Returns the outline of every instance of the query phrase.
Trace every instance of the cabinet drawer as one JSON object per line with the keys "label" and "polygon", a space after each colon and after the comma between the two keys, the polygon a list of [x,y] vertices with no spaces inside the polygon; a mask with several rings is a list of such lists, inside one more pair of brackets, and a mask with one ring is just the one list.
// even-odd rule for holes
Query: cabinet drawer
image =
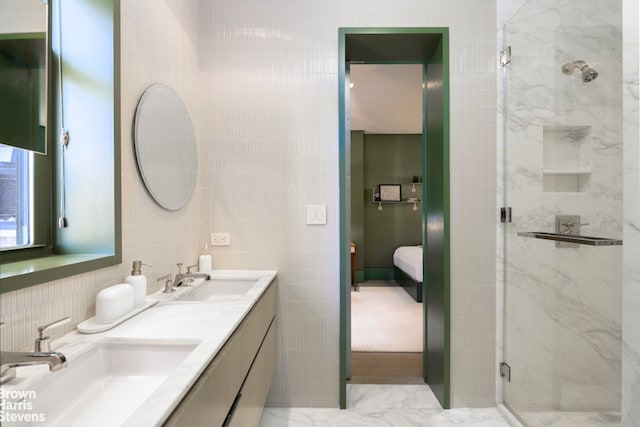
{"label": "cabinet drawer", "polygon": [[241,389],[239,398],[234,412],[225,427],[257,427],[260,422],[266,400],[272,383],[275,370],[276,360],[276,320],[274,319],[261,346],[259,351]]}
{"label": "cabinet drawer", "polygon": [[202,426],[219,426],[223,424],[229,409],[235,399],[238,389],[244,378],[244,373],[238,363],[238,359],[242,352],[240,342],[229,341],[210,364],[170,417],[165,426],[187,427]]}
{"label": "cabinet drawer", "polygon": [[272,284],[266,291],[245,319],[239,329],[241,333],[243,356],[242,364],[248,371],[260,347],[276,313],[277,287]]}

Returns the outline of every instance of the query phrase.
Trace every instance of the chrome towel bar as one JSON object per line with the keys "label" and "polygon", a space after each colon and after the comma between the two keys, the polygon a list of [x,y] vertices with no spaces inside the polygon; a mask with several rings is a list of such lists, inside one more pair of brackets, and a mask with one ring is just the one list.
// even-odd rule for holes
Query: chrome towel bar
{"label": "chrome towel bar", "polygon": [[594,246],[603,246],[622,245],[623,241],[618,239],[595,237],[589,236],[573,235],[545,232],[518,232],[517,235],[523,237],[527,237],[550,240],[571,243],[582,244]]}

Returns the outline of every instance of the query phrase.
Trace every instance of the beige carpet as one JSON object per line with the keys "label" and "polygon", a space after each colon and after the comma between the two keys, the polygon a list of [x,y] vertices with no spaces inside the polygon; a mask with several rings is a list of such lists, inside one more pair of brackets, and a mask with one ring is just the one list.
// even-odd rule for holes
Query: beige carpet
{"label": "beige carpet", "polygon": [[401,352],[421,352],[423,336],[422,317],[423,304],[417,302],[412,298],[398,285],[393,284],[392,286],[360,286],[360,292],[351,291],[351,337],[352,351]]}

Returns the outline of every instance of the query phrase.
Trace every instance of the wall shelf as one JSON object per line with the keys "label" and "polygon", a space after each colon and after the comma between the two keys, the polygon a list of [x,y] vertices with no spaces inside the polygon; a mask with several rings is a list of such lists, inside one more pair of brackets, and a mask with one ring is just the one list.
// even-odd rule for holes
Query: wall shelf
{"label": "wall shelf", "polygon": [[402,201],[386,201],[374,200],[371,202],[378,204],[378,203],[385,204],[411,204],[415,203],[420,204],[423,202],[421,200],[411,201],[406,200]]}
{"label": "wall shelf", "polygon": [[[378,204],[378,211],[383,211],[382,204],[408,204],[412,205],[414,211],[418,210],[417,205],[423,203],[418,197],[408,197],[402,198],[402,187],[412,186],[411,187],[410,193],[417,195],[421,194],[421,190],[415,187],[422,185],[422,182],[408,182],[410,183],[398,184],[378,184],[378,193],[373,190],[372,197],[372,202]],[[381,196],[384,196],[382,188],[383,186],[388,188],[397,187],[396,194],[392,195],[402,200],[382,200]],[[388,197],[391,199],[394,197]]]}
{"label": "wall shelf", "polygon": [[593,166],[592,157],[593,146],[590,126],[548,125],[543,127],[543,192],[584,192],[588,190]]}
{"label": "wall shelf", "polygon": [[386,201],[376,200],[374,195],[374,197],[372,201],[373,203],[378,204],[378,210],[383,211],[382,204],[393,204],[397,205],[404,204],[412,205],[414,211],[417,211],[418,209],[417,205],[422,203],[422,201],[418,199],[414,200],[391,201]]}

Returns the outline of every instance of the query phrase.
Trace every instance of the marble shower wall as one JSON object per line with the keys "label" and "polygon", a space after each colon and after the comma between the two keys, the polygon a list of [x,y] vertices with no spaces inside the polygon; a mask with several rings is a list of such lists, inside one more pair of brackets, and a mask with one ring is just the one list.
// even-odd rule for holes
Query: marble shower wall
{"label": "marble shower wall", "polygon": [[[512,61],[505,71],[505,192],[507,205],[513,208],[513,222],[506,227],[505,252],[506,360],[511,365],[513,381],[505,386],[505,400],[522,415],[525,410],[619,411],[621,394],[622,246],[557,248],[553,242],[516,236],[519,231],[555,231],[555,214],[581,214],[582,235],[622,238],[622,25],[621,1],[609,2],[606,9],[596,0],[552,2],[528,1],[511,19],[504,30],[505,44],[512,46]],[[596,80],[584,84],[577,69],[572,75],[562,74],[561,65],[578,60],[584,60],[600,73]]]}
{"label": "marble shower wall", "polygon": [[624,266],[623,271],[623,356],[622,379],[622,427],[640,427],[640,421],[640,261],[640,188],[640,122],[640,68],[639,64],[640,48],[640,8],[637,0],[623,0],[623,44],[624,48],[623,75],[624,164],[624,217],[623,234],[624,238],[623,255]]}

